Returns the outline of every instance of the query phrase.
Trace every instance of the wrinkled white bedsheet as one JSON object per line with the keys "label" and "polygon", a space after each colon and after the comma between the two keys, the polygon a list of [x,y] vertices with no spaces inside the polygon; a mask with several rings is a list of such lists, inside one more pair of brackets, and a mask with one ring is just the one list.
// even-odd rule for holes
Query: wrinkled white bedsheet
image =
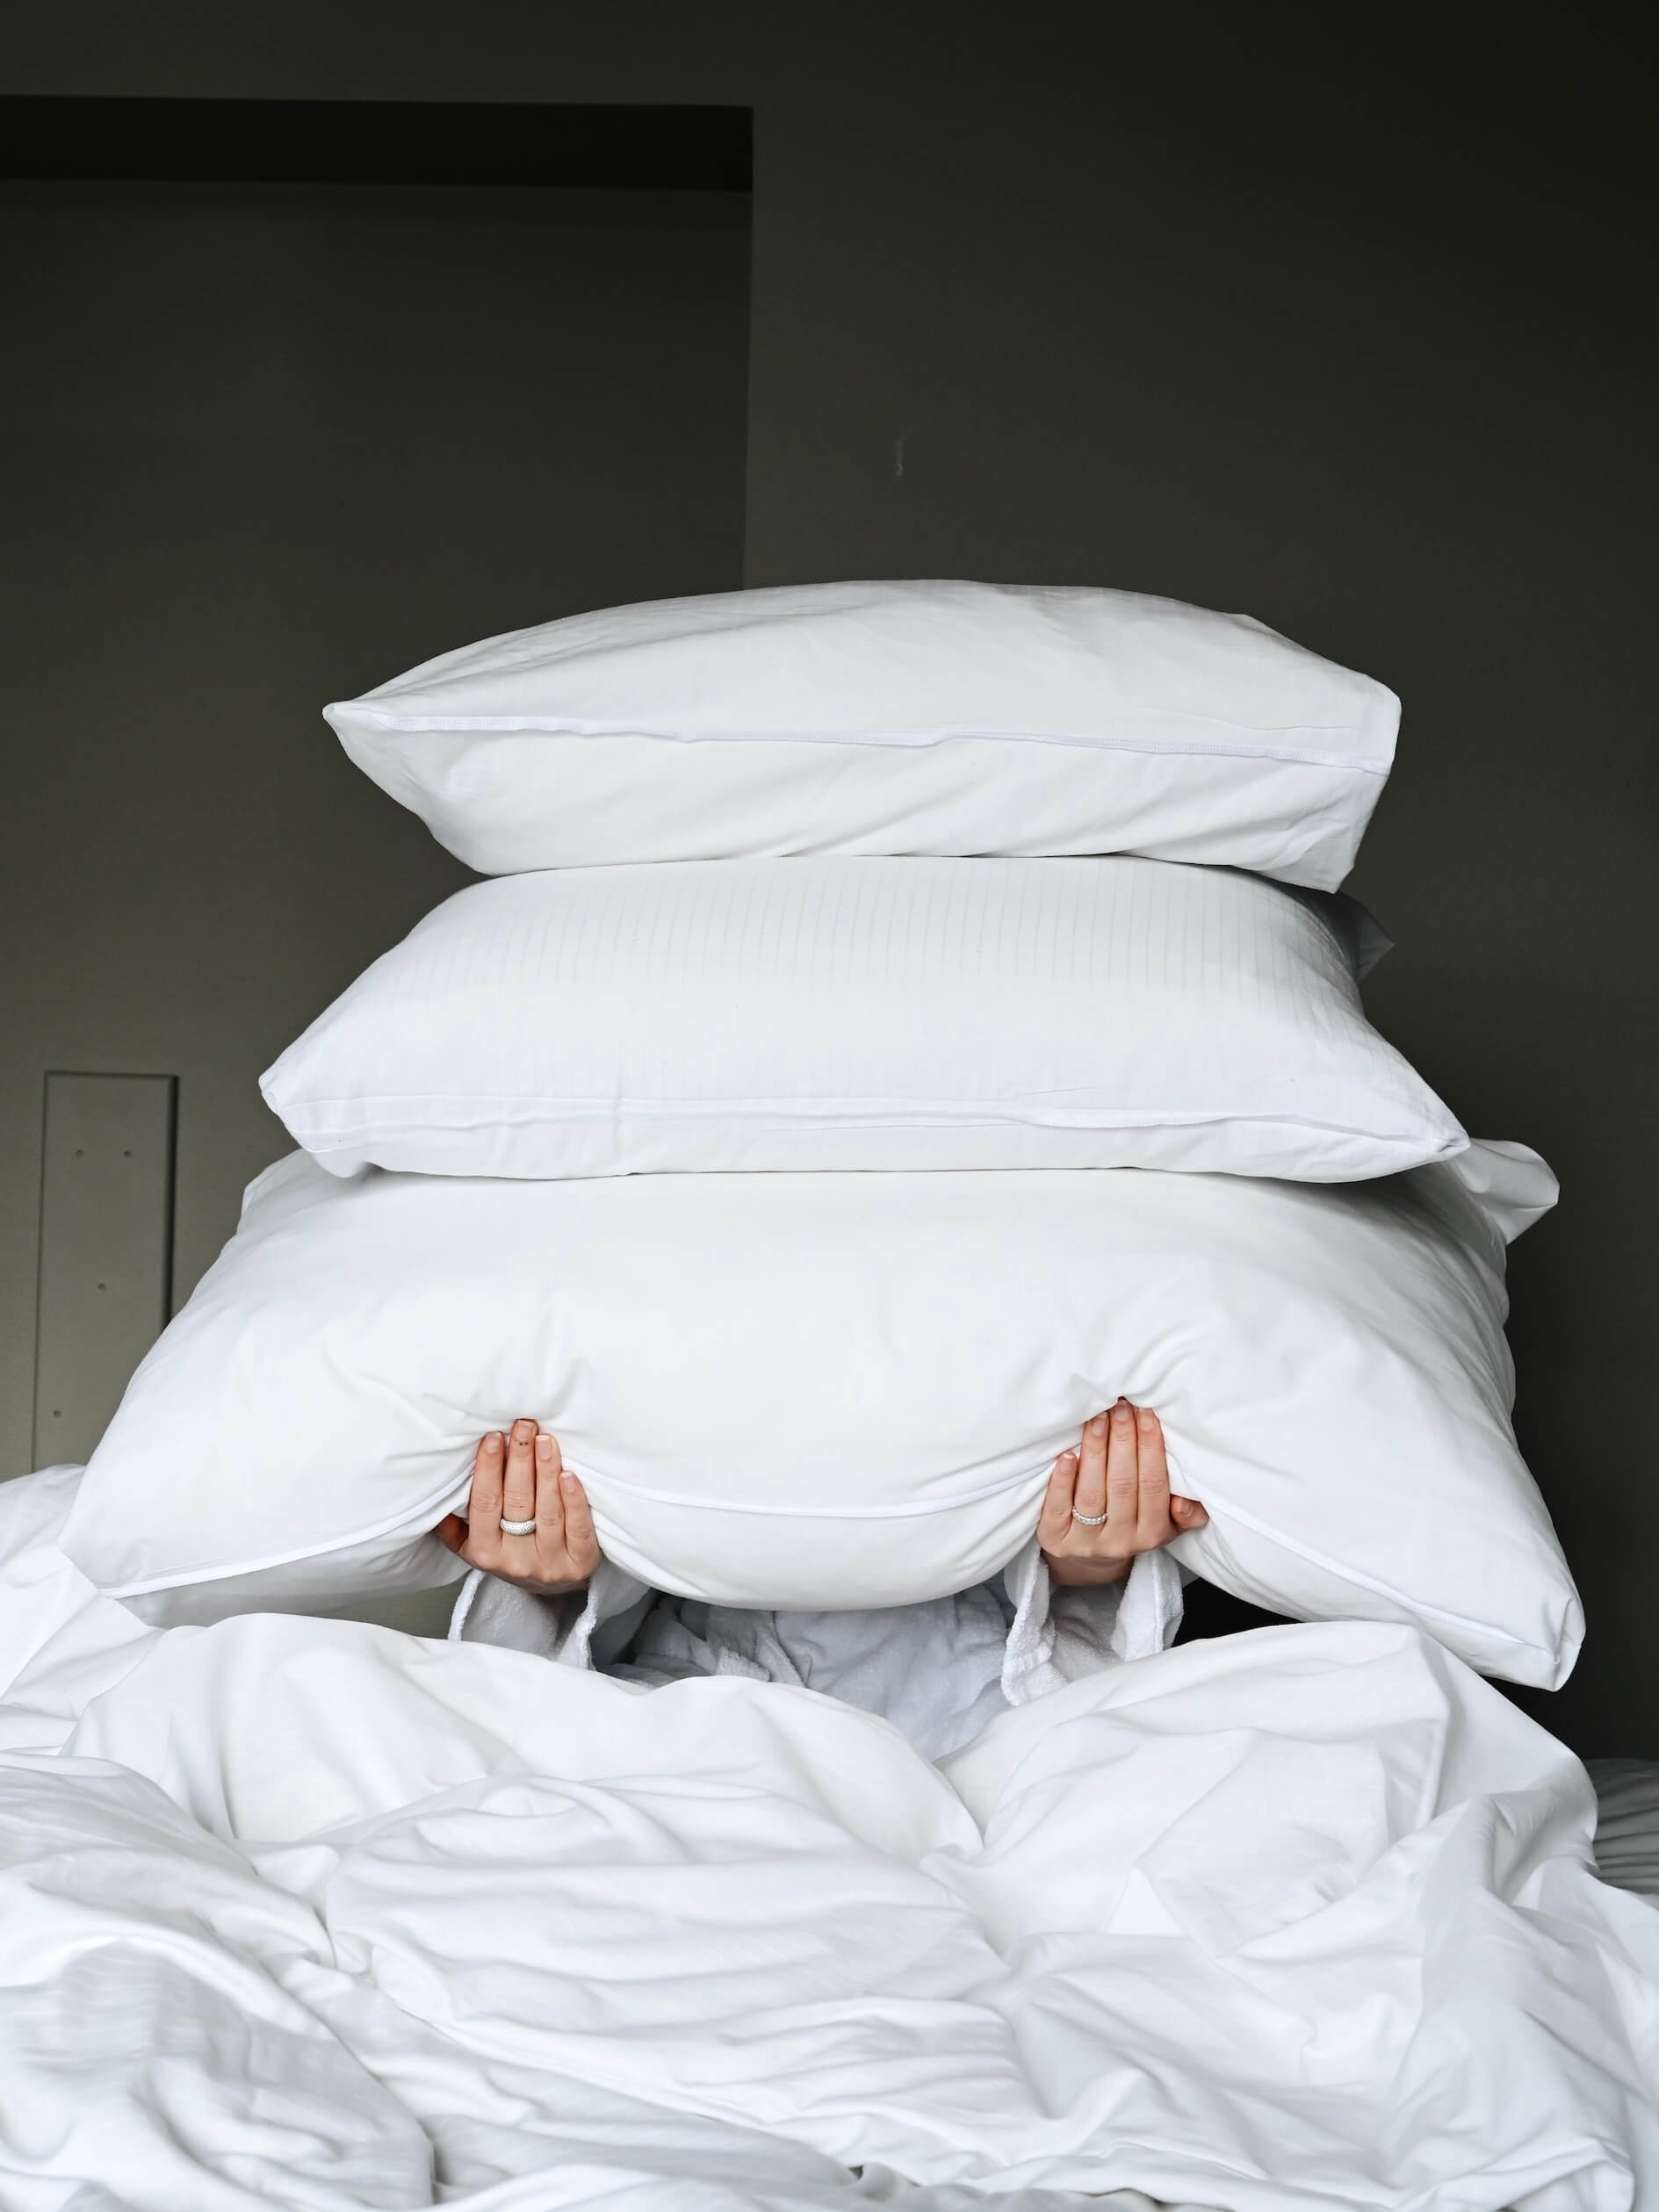
{"label": "wrinkled white bedsheet", "polygon": [[52,1544],[71,1479],[54,1474],[0,1491],[0,2206],[37,2212],[212,2212],[458,2204],[471,2212],[791,2212],[885,2203],[948,2212],[1003,2198],[1035,2212],[1074,2206],[1601,2212],[1659,2206],[1659,1913],[1590,1872],[1594,1802],[1581,1765],[1459,1662],[1403,1626],[1293,1626],[1172,1649],[1006,1713],[941,1771],[884,1723],[807,1691],[723,1677],[646,1690],[488,1646],[427,1641],[359,1624],[253,1616],[210,1628],[152,1632],[93,1593]]}

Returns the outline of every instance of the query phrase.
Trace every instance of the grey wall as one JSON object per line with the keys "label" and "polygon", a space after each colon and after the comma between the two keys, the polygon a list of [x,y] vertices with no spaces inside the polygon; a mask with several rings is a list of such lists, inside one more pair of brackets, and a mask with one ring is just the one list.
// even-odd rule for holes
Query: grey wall
{"label": "grey wall", "polygon": [[[1391,681],[1406,701],[1400,765],[1355,880],[1401,942],[1372,988],[1374,1011],[1477,1131],[1536,1142],[1562,1174],[1564,1205],[1514,1256],[1521,1430],[1582,1576],[1591,1634],[1574,1683],[1535,1707],[1583,1750],[1659,1753],[1659,1678],[1648,1628],[1659,1531],[1648,1402],[1655,1302],[1646,1287],[1659,1189],[1654,1151],[1655,754],[1645,671],[1653,445],[1644,57],[1563,11],[1197,5],[1065,7],[625,5],[588,14],[502,0],[461,18],[431,0],[292,0],[277,24],[184,1],[161,12],[65,0],[8,40],[7,90],[751,103],[757,111],[746,573],[749,581],[927,573],[1114,582],[1246,609]],[[411,850],[408,911],[430,888]]]}
{"label": "grey wall", "polygon": [[[318,711],[452,644],[581,607],[740,581],[749,256],[747,197],[703,193],[18,186],[0,191],[0,262],[14,342],[0,352],[0,595],[9,804],[0,814],[0,969],[6,979],[0,1076],[0,1466],[16,1473],[29,1459],[44,1071],[160,1072],[178,1077],[173,1294],[181,1303],[233,1228],[242,1185],[290,1143],[259,1098],[256,1077],[359,969],[469,876],[348,762]],[[73,1406],[61,1431],[83,1436],[100,1409]]]}

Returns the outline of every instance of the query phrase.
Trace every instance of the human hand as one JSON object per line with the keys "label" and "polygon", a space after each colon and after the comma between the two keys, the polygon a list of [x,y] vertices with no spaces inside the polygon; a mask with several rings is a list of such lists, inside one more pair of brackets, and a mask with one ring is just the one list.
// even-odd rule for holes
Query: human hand
{"label": "human hand", "polygon": [[[601,1556],[588,1504],[579,1480],[563,1467],[557,1439],[528,1417],[514,1422],[509,1438],[497,1430],[486,1434],[478,1447],[465,1513],[447,1515],[435,1533],[466,1563],[540,1595],[557,1595],[582,1588],[598,1566]],[[530,1531],[515,1535],[503,1530],[502,1522],[532,1523]]]}
{"label": "human hand", "polygon": [[1109,1415],[1096,1416],[1085,1427],[1079,1448],[1062,1453],[1052,1473],[1038,1525],[1038,1538],[1052,1580],[1062,1585],[1107,1584],[1125,1579],[1136,1557],[1206,1524],[1208,1514],[1200,1502],[1171,1494],[1163,1434],[1156,1415],[1120,1398]]}

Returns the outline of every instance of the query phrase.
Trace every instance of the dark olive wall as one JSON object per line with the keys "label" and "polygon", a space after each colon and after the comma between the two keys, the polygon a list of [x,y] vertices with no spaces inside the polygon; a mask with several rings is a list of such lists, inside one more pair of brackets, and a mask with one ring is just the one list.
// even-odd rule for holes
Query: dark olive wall
{"label": "dark olive wall", "polygon": [[[1245,611],[1392,684],[1404,702],[1399,761],[1352,881],[1398,941],[1367,991],[1371,1012],[1477,1133],[1533,1143],[1562,1177],[1563,1203],[1512,1255],[1518,1427],[1583,1588],[1590,1636],[1569,1689],[1526,1704],[1583,1751],[1659,1754],[1658,1493],[1649,1376],[1658,1354],[1659,760],[1652,689],[1655,273],[1642,210],[1628,195],[1630,102],[1616,52],[1597,58],[1595,137],[1552,97],[1583,98],[1560,47],[1488,110],[1497,61],[1424,46],[1439,107],[1411,81],[1380,88],[1344,53],[1300,74],[1194,11],[1151,11],[1162,31],[1108,7],[1098,37],[1043,41],[1041,7],[1000,45],[967,54],[891,39],[860,78],[786,123],[759,110],[747,572],[751,582],[872,571],[1117,583]],[[1273,10],[1216,10],[1229,27]]]}
{"label": "dark olive wall", "polygon": [[1649,1257],[1659,1223],[1655,1144],[1656,761],[1650,691],[1654,267],[1644,186],[1651,56],[1568,10],[1246,5],[873,5],[483,4],[462,14],[428,0],[292,0],[279,11],[61,0],[0,43],[5,90],[747,104],[756,111],[746,573],[752,583],[861,573],[942,573],[1117,583],[1246,610],[1391,682],[1405,701],[1400,763],[1354,881],[1400,941],[1370,990],[1374,1012],[1477,1132],[1535,1142],[1562,1175],[1563,1206],[1515,1251],[1520,1429],[1582,1577],[1591,1632],[1574,1683],[1533,1706],[1583,1750],[1659,1754],[1659,1674],[1648,1627],[1659,1541],[1649,1377],[1656,1346]]}
{"label": "dark olive wall", "polygon": [[[0,187],[0,262],[12,342],[0,349],[0,705],[10,796],[0,833],[0,1468],[30,1466],[45,1071],[160,1073],[178,1078],[172,1289],[181,1303],[234,1228],[241,1190],[289,1141],[260,1098],[256,1077],[336,993],[469,875],[348,762],[319,710],[467,638],[619,599],[734,587],[741,580],[749,258],[747,195],[719,192],[18,184]],[[111,1407],[105,1401],[37,1431],[42,1459],[89,1449]],[[47,1270],[74,1268],[60,1223]]]}

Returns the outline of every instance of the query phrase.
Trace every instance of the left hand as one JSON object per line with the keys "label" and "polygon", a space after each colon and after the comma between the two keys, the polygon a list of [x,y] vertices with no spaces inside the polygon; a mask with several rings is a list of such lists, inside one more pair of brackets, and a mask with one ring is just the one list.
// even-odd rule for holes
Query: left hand
{"label": "left hand", "polygon": [[1053,1582],[1064,1585],[1112,1584],[1126,1578],[1136,1557],[1208,1523],[1207,1510],[1198,1501],[1172,1495],[1161,1426],[1155,1414],[1120,1398],[1109,1415],[1096,1416],[1086,1425],[1078,1449],[1062,1453],[1051,1474],[1038,1526],[1039,1541]]}

